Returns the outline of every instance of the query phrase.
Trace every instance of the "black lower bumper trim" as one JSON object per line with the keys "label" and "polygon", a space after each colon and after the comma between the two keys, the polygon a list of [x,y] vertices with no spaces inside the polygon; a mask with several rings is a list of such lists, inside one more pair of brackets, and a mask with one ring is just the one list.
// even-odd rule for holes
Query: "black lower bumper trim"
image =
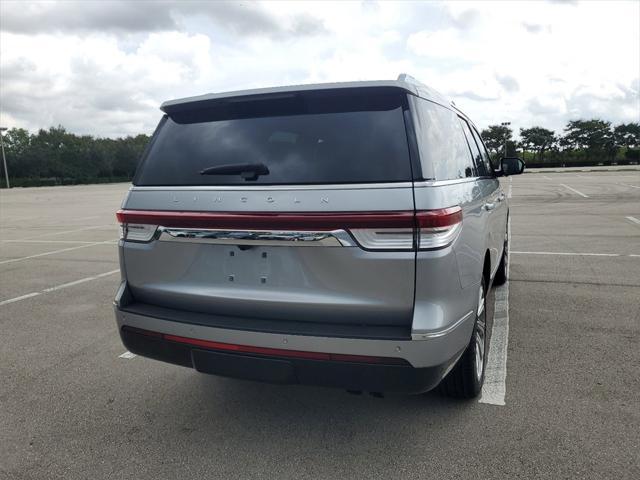
{"label": "black lower bumper trim", "polygon": [[235,378],[281,384],[302,384],[377,392],[422,393],[434,388],[448,371],[455,358],[439,366],[424,368],[416,368],[409,365],[393,365],[287,358],[276,358],[251,354],[238,354],[205,349],[167,340],[159,336],[148,335],[124,326],[120,332],[123,343],[129,351],[138,355],[193,368],[200,372]]}
{"label": "black lower bumper trim", "polygon": [[123,312],[163,319],[168,321],[201,325],[210,327],[290,335],[301,335],[325,337],[401,340],[409,340],[411,336],[411,325],[372,325],[303,321],[281,320],[262,318],[252,318],[217,315],[173,309],[140,302],[132,302],[121,308]]}

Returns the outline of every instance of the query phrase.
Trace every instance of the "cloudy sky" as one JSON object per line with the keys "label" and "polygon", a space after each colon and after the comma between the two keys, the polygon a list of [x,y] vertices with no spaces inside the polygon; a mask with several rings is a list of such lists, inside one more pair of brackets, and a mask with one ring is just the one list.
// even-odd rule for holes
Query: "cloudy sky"
{"label": "cloudy sky", "polygon": [[168,99],[205,93],[276,85],[374,79],[393,79],[405,71],[450,97],[481,127],[509,120],[516,127],[538,125],[560,131],[568,119],[600,117],[616,123],[640,120],[640,1],[593,1],[479,2],[306,2],[104,1],[65,1],[40,3],[1,0],[0,5],[0,124],[35,129],[61,124],[74,133],[114,136],[152,132],[160,117],[159,104]]}

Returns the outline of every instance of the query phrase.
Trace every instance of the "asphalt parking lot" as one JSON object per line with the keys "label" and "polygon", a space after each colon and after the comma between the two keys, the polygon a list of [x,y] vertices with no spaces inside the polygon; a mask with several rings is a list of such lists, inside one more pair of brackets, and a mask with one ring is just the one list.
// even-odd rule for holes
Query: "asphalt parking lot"
{"label": "asphalt parking lot", "polygon": [[338,390],[296,386],[274,386],[206,376],[184,368],[126,355],[117,333],[111,303],[119,279],[116,246],[117,230],[114,213],[128,188],[127,184],[21,189],[0,192],[0,477],[9,479],[304,478],[640,478],[640,170],[530,173],[504,180],[503,187],[510,199],[512,218],[509,294],[499,299],[504,320],[492,346],[491,383],[481,401],[453,401],[432,393],[421,396],[354,396]]}

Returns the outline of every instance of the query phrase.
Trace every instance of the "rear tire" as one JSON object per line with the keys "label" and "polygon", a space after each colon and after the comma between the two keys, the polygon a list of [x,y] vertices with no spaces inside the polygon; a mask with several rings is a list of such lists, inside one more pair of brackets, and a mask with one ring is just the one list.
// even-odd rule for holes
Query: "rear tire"
{"label": "rear tire", "polygon": [[487,296],[487,282],[484,275],[478,296],[479,298],[474,327],[470,342],[458,362],[449,374],[443,379],[438,388],[441,393],[450,397],[467,399],[476,397],[480,392],[484,381],[487,351],[487,330],[486,308]]}

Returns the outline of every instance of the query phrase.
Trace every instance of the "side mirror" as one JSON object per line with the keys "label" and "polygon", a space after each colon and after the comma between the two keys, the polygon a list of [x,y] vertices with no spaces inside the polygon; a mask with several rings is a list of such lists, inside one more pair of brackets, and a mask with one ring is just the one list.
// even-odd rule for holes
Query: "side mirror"
{"label": "side mirror", "polygon": [[507,158],[502,158],[501,163],[501,167],[502,175],[506,176],[518,174],[523,174],[525,167],[525,163],[522,159],[514,157]]}

